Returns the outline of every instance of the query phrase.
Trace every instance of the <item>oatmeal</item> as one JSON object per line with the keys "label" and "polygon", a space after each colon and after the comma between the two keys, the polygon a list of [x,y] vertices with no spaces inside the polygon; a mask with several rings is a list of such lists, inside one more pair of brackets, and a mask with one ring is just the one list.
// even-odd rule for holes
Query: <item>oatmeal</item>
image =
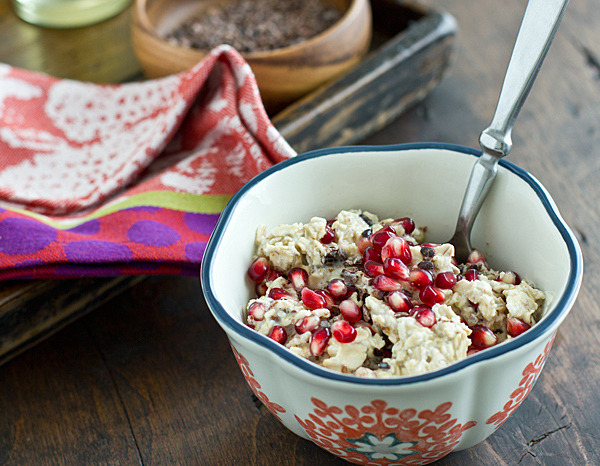
{"label": "oatmeal", "polygon": [[263,226],[256,232],[256,256],[248,270],[248,277],[256,283],[256,298],[249,300],[245,312],[247,326],[283,345],[295,354],[332,370],[364,377],[388,377],[420,374],[445,367],[472,354],[511,339],[528,330],[539,319],[545,295],[513,271],[496,271],[488,267],[484,255],[474,250],[465,264],[456,264],[453,245],[425,243],[425,228],[417,227],[409,217],[379,220],[376,215],[358,210],[344,210],[331,221],[316,217],[305,223],[282,225],[269,229]]}

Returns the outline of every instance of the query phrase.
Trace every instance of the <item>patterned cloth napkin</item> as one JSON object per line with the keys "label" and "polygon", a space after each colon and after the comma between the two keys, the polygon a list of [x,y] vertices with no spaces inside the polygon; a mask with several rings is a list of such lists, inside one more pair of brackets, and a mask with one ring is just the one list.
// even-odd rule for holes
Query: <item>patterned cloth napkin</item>
{"label": "patterned cloth napkin", "polygon": [[204,248],[220,212],[233,193],[252,177],[270,166],[295,154],[270,122],[262,105],[254,77],[247,63],[229,46],[220,46],[190,71],[156,80],[118,85],[101,85],[55,78],[0,64],[0,278],[62,278],[132,274],[172,274],[197,275]]}

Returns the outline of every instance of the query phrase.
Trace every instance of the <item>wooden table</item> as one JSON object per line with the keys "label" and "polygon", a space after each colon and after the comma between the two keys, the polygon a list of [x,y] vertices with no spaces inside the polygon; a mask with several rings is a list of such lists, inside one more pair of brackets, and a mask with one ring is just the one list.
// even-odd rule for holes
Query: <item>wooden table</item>
{"label": "wooden table", "polygon": [[[0,368],[0,464],[204,464],[209,465],[244,464],[319,465],[340,464],[337,459],[285,430],[251,395],[221,331],[206,308],[197,279],[158,277],[146,280]],[[600,168],[600,11],[593,0],[579,0],[571,4],[540,75],[516,125],[511,160],[531,171],[549,189],[567,222],[578,233],[586,262],[586,277],[577,303],[561,328],[540,380],[517,412],[488,441],[439,461],[446,465],[483,464],[600,464],[600,365],[599,308],[600,258],[595,244],[600,242],[600,187],[597,180]],[[371,144],[423,141],[441,141],[476,146],[479,132],[490,120],[525,2],[514,0],[499,2],[467,2],[463,0],[428,0],[431,5],[449,10],[459,21],[458,52],[451,72],[426,101],[365,142]],[[56,32],[32,27],[15,19],[7,0],[0,0],[0,62],[68,77],[105,82],[117,82],[141,77],[129,41],[128,12],[93,28]]]}

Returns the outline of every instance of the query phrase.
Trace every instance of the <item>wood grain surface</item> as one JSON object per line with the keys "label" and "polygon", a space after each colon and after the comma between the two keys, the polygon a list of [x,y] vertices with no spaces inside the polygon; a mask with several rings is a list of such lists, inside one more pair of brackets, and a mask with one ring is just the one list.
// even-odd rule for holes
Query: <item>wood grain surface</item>
{"label": "wood grain surface", "polygon": [[[227,465],[231,464],[334,465],[343,462],[285,430],[251,395],[229,349],[227,340],[207,310],[197,279],[158,277],[144,281],[0,368],[0,464],[172,464]],[[600,10],[593,0],[580,0],[571,3],[548,57],[516,125],[511,160],[531,171],[549,190],[567,222],[578,232],[587,268],[579,299],[560,329],[545,368],[528,398],[509,420],[486,441],[466,451],[453,453],[438,463],[445,465],[483,464],[488,465],[600,465],[600,367],[599,308],[600,256],[596,245],[600,240],[600,187],[598,183],[600,160]],[[480,131],[489,123],[525,3],[519,0],[496,2],[469,2],[462,0],[427,0],[430,5],[448,10],[459,22],[458,50],[452,70],[426,100],[365,142],[375,144],[422,141],[441,141],[475,146]],[[45,57],[26,50],[38,48],[40,31],[17,27],[6,0],[0,0],[0,60],[21,66],[31,62],[43,68]],[[102,25],[119,30],[126,22],[126,13]],[[137,73],[131,63],[120,63],[123,80]],[[46,64],[60,74],[62,67],[49,59]]]}

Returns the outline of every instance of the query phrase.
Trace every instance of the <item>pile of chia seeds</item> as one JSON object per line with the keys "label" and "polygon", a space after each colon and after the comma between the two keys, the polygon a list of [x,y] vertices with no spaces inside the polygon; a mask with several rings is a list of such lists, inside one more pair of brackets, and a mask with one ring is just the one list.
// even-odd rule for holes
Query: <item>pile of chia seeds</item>
{"label": "pile of chia seeds", "polygon": [[212,7],[201,17],[191,19],[181,24],[166,36],[172,44],[202,50],[207,50],[221,44],[229,44],[242,53],[248,53],[272,50],[296,44],[317,35],[330,27],[342,17],[343,12],[323,0],[234,0],[220,7]]}

